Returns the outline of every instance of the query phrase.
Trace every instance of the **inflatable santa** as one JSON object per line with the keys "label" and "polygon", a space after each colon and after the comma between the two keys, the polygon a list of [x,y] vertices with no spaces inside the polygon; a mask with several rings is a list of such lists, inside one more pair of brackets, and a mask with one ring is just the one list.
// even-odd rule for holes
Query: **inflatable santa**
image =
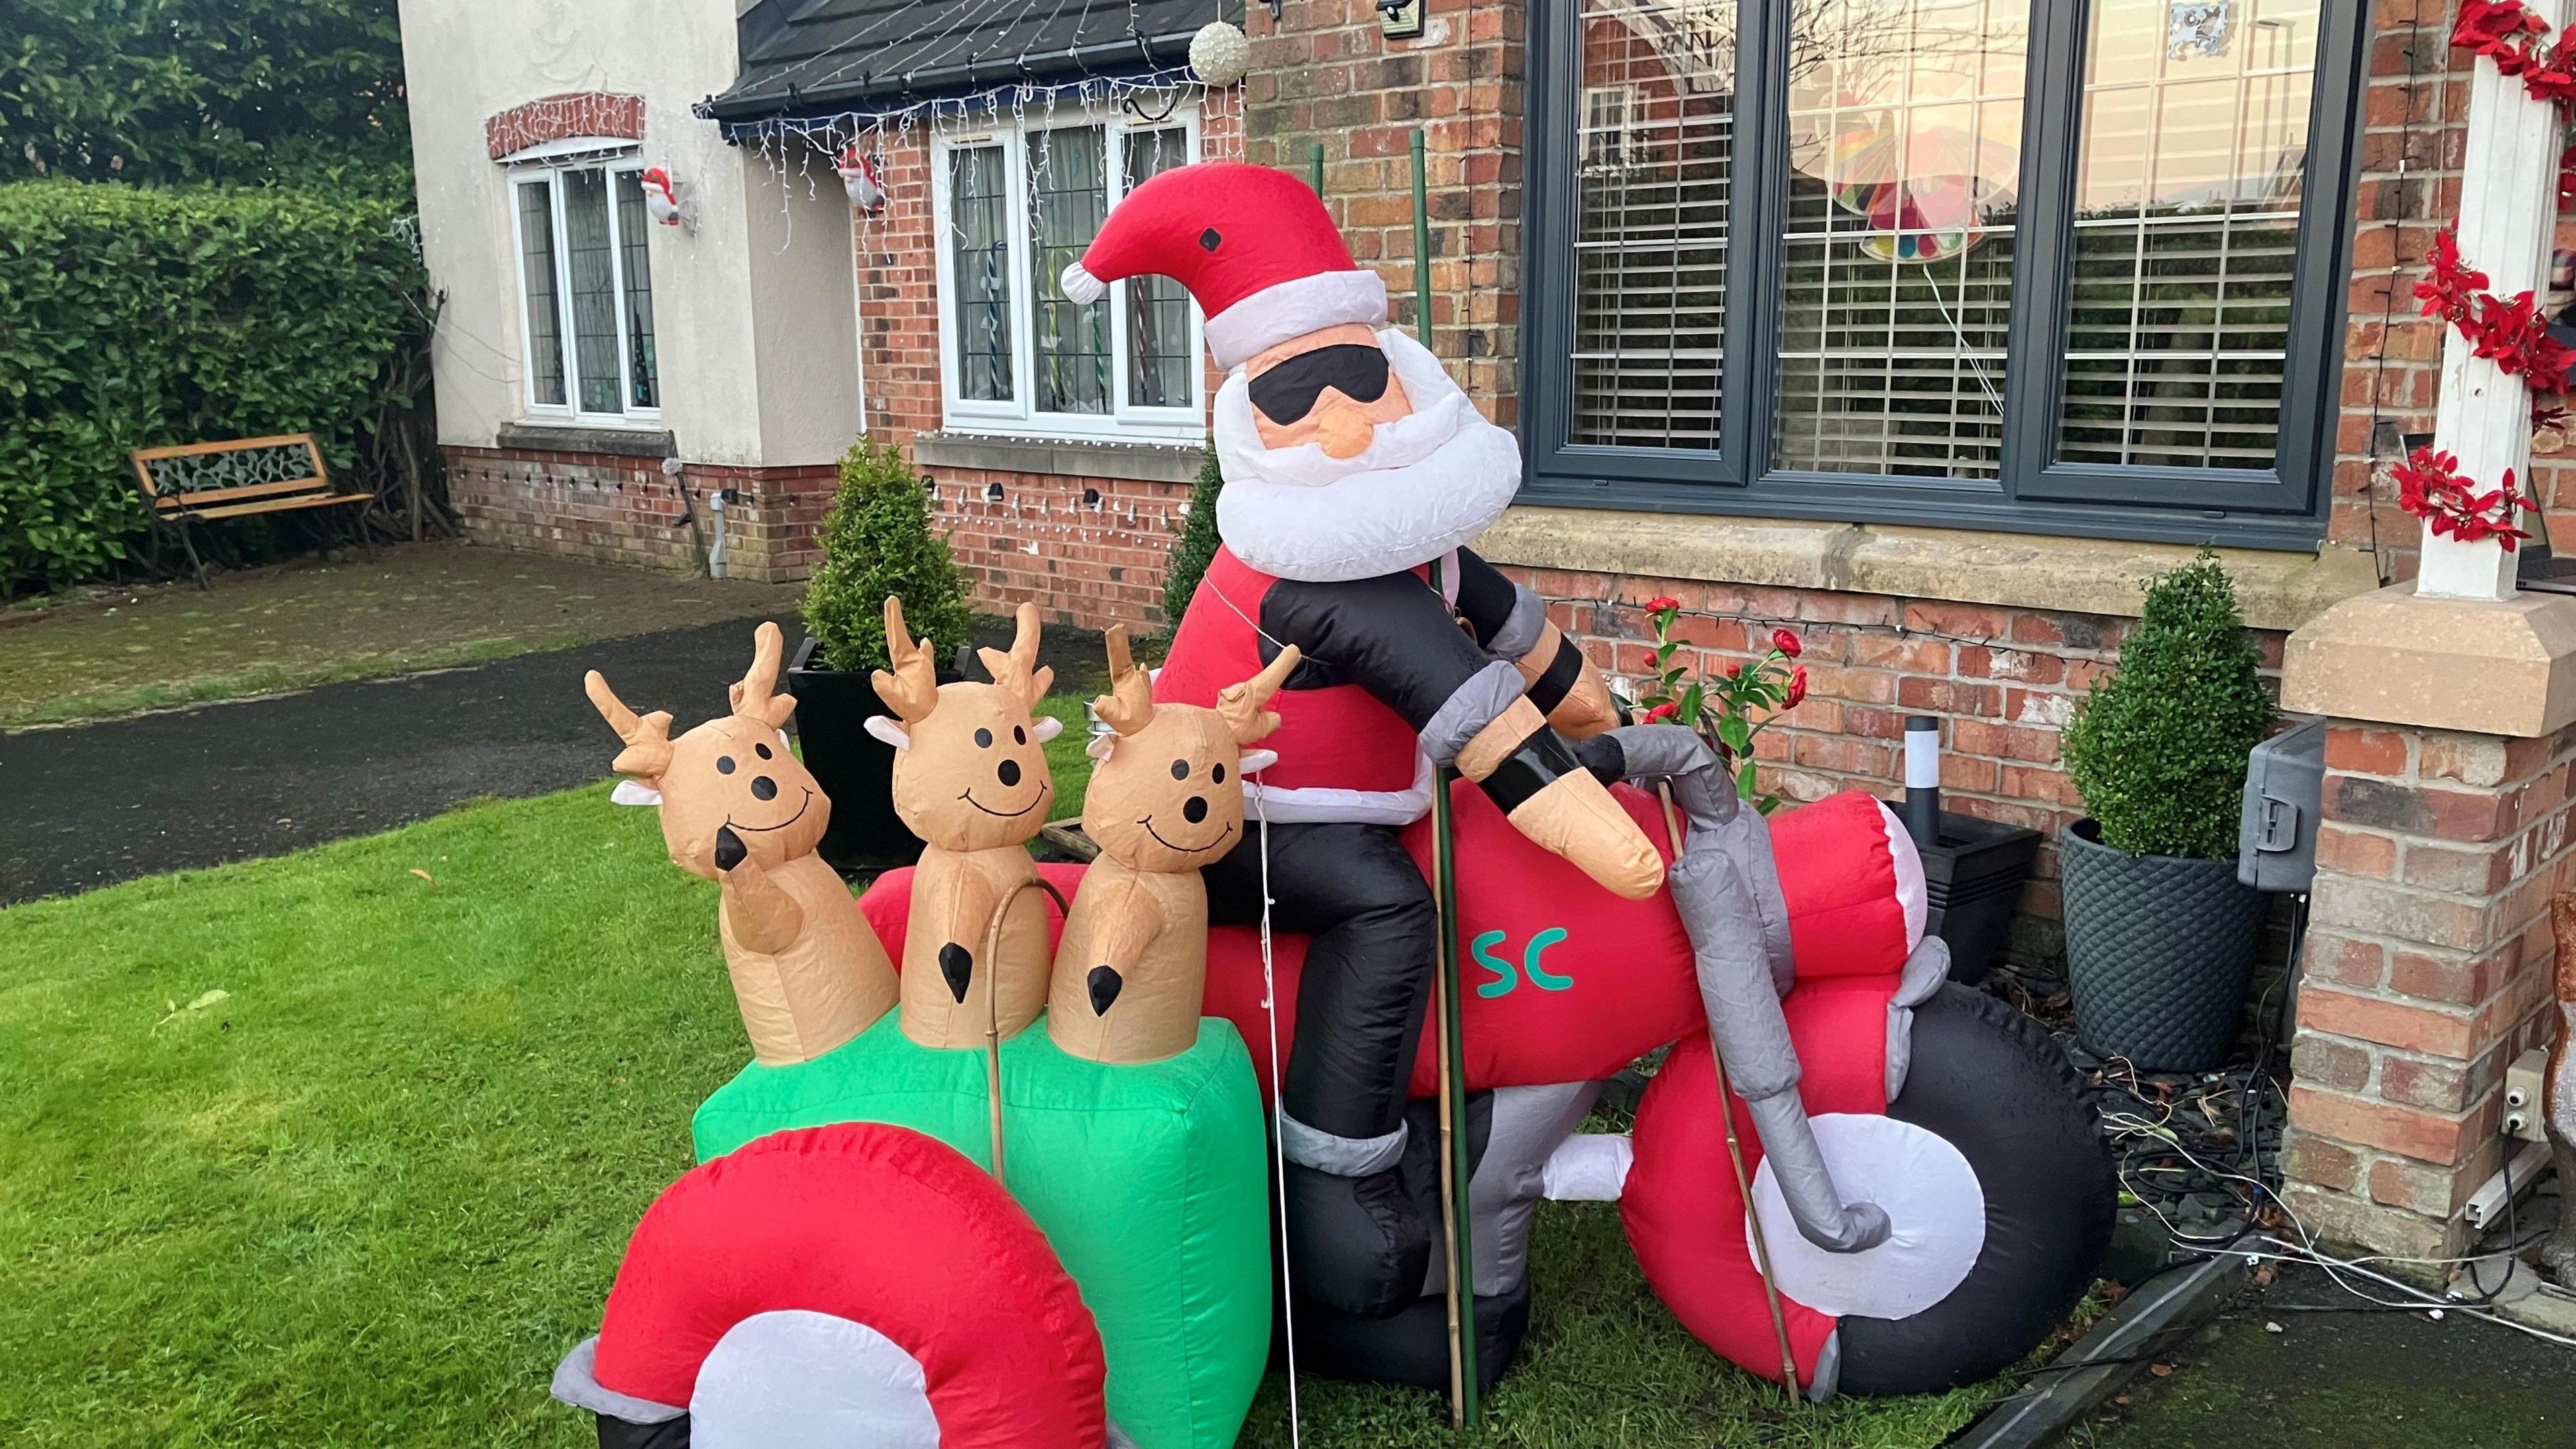
{"label": "inflatable santa", "polygon": [[[1432,1223],[1402,1184],[1408,1076],[1424,1019],[1437,931],[1434,896],[1396,831],[1428,813],[1438,765],[1476,782],[1517,830],[1621,898],[1646,899],[1663,884],[1662,858],[1597,777],[1622,775],[1618,761],[1577,757],[1618,748],[1601,735],[1618,722],[1603,682],[1547,618],[1540,600],[1463,548],[1509,506],[1523,472],[1514,437],[1485,420],[1427,349],[1388,323],[1384,282],[1356,264],[1315,194],[1285,173],[1241,164],[1203,163],[1160,174],[1127,195],[1061,282],[1067,297],[1087,304],[1121,279],[1153,273],[1181,281],[1204,309],[1206,342],[1227,377],[1214,402],[1213,431],[1225,482],[1217,508],[1222,544],[1184,616],[1155,689],[1158,700],[1206,706],[1292,645],[1304,655],[1272,702],[1281,719],[1254,809],[1269,825],[1203,867],[1215,923],[1257,920],[1266,878],[1278,928],[1312,936],[1296,1001],[1299,1029],[1280,1084],[1291,1276],[1302,1291],[1343,1312],[1373,1318],[1397,1312],[1419,1294],[1432,1246]],[[1884,1216],[1852,1216],[1850,1247],[1885,1235]]]}

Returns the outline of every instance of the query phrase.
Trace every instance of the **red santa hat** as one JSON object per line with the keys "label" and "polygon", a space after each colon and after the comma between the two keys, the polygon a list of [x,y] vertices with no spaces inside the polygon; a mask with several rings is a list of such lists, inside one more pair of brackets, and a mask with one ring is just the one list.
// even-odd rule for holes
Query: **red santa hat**
{"label": "red santa hat", "polygon": [[1109,283],[1149,273],[1175,278],[1194,296],[1206,317],[1205,334],[1211,354],[1228,371],[1280,342],[1335,324],[1383,325],[1387,317],[1387,289],[1377,273],[1358,267],[1316,193],[1286,172],[1241,163],[1207,162],[1177,168],[1152,177],[1119,201],[1081,258],[1065,268],[1060,281],[1066,297],[1083,305],[1100,299]]}

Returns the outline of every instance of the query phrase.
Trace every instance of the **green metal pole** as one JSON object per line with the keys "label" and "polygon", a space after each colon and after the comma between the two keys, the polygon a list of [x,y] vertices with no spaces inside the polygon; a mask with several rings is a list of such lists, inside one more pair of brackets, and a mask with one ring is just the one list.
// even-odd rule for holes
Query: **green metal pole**
{"label": "green metal pole", "polygon": [[[1450,787],[1455,772],[1445,767],[1436,773],[1433,803],[1435,891],[1440,919],[1436,961],[1444,1029],[1443,1120],[1451,1201],[1445,1214],[1450,1249],[1449,1276],[1457,1337],[1453,1413],[1456,1424],[1472,1430],[1481,1426],[1470,1194],[1472,1167],[1468,1142],[1467,1087],[1461,1013],[1462,987],[1457,945],[1457,903]],[[1427,350],[1432,340],[1425,136],[1417,127],[1410,140],[1414,203],[1414,247],[1417,279],[1418,335]],[[1433,560],[1429,580],[1435,592],[1442,590],[1440,561]]]}
{"label": "green metal pole", "polygon": [[1319,198],[1324,194],[1324,175],[1325,153],[1323,144],[1319,141],[1312,143],[1310,155],[1311,186]]}
{"label": "green metal pole", "polygon": [[1432,346],[1432,290],[1428,271],[1430,256],[1429,225],[1427,206],[1427,175],[1424,132],[1416,127],[1410,138],[1413,191],[1414,250],[1416,263],[1417,319],[1418,340],[1428,349]]}

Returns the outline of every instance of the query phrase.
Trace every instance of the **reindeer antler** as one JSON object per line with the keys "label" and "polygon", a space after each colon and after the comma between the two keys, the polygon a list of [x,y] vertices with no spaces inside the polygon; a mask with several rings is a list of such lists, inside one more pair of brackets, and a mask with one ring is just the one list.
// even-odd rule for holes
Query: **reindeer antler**
{"label": "reindeer antler", "polygon": [[1042,699],[1053,679],[1053,669],[1036,665],[1041,630],[1035,603],[1023,602],[1016,611],[1015,641],[1008,652],[990,649],[979,650],[979,656],[997,685],[1020,695],[1025,705],[1032,708]]}
{"label": "reindeer antler", "polygon": [[672,717],[666,710],[639,717],[614,694],[602,675],[594,669],[585,675],[585,691],[599,713],[627,745],[611,764],[615,772],[645,781],[658,779],[670,766],[673,751],[669,736]]}
{"label": "reindeer antler", "polygon": [[1278,656],[1253,679],[1220,690],[1216,709],[1238,745],[1252,745],[1278,727],[1281,718],[1274,712],[1264,711],[1262,707],[1273,697],[1302,658],[1295,645],[1284,646]]}
{"label": "reindeer antler", "polygon": [[871,678],[880,700],[908,724],[929,716],[937,702],[937,679],[931,640],[925,637],[917,645],[905,630],[900,599],[890,595],[884,606],[884,620],[892,672],[875,671]]}
{"label": "reindeer antler", "polygon": [[755,658],[744,678],[729,689],[729,700],[733,713],[758,717],[774,728],[781,728],[793,713],[795,700],[776,691],[783,653],[783,635],[776,623],[764,621],[755,632]]}
{"label": "reindeer antler", "polygon": [[1112,726],[1119,735],[1130,736],[1140,733],[1151,724],[1155,713],[1151,682],[1146,672],[1133,665],[1125,625],[1114,625],[1107,632],[1105,638],[1111,674],[1112,693],[1094,698],[1093,708],[1098,717]]}

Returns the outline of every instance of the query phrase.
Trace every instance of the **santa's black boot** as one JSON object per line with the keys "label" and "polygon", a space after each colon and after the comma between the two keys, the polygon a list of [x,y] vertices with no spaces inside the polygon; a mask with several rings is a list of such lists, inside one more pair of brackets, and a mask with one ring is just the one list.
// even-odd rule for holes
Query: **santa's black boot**
{"label": "santa's black boot", "polygon": [[1371,1320],[1391,1316],[1419,1298],[1428,1271],[1433,1234],[1396,1166],[1359,1177],[1341,1176],[1291,1162],[1285,1168],[1289,1256],[1293,1281],[1299,1291],[1344,1313]]}

